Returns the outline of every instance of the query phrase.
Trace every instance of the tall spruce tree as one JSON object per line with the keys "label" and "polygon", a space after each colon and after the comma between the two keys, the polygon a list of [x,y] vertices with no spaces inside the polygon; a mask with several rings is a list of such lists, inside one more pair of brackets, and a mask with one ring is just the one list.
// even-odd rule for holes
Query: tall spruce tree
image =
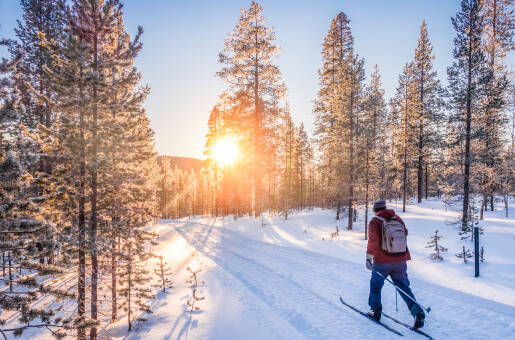
{"label": "tall spruce tree", "polygon": [[360,162],[362,164],[360,174],[360,181],[363,183],[362,188],[365,207],[365,239],[367,238],[368,216],[369,202],[375,198],[379,197],[384,183],[385,169],[383,168],[384,164],[384,147],[387,143],[384,137],[386,121],[387,110],[384,98],[384,91],[382,87],[380,73],[376,64],[371,75],[370,82],[365,90],[362,105],[362,111],[359,130],[360,139],[362,143]]}
{"label": "tall spruce tree", "polygon": [[297,200],[297,208],[300,210],[304,209],[306,205],[306,174],[310,164],[313,157],[313,152],[309,138],[302,122],[297,129],[297,137],[296,156]]}
{"label": "tall spruce tree", "polygon": [[246,103],[252,114],[243,116],[240,118],[252,121],[250,133],[253,137],[253,158],[254,206],[254,216],[259,216],[263,209],[263,171],[265,159],[265,137],[267,124],[274,120],[269,117],[278,114],[275,106],[285,93],[285,87],[282,81],[279,69],[275,62],[278,52],[278,47],[274,44],[275,34],[272,28],[266,26],[266,21],[262,13],[263,9],[257,2],[252,2],[249,9],[241,9],[240,18],[233,31],[225,41],[225,48],[219,55],[219,62],[225,66],[216,74],[228,83],[231,91],[235,94],[246,97]]}
{"label": "tall spruce tree", "polygon": [[[432,45],[429,40],[426,23],[423,21],[420,28],[420,35],[413,62],[413,70],[418,93],[418,113],[417,128],[418,132],[417,137],[417,199],[420,204],[424,195],[423,190],[424,166],[427,169],[431,155],[431,150],[438,146],[441,141],[441,134],[438,129],[443,120],[443,116],[442,111],[443,103],[441,99],[443,94],[436,72],[433,68],[432,61],[434,58],[432,51]],[[428,181],[427,171],[426,173],[426,181]],[[426,182],[426,191],[428,186]]]}
{"label": "tall spruce tree", "polygon": [[[19,46],[24,52],[20,67],[19,78],[15,80],[22,96],[21,99],[26,109],[24,117],[24,122],[28,127],[35,128],[37,122],[48,127],[50,126],[53,118],[47,103],[38,96],[52,97],[50,81],[43,67],[52,63],[51,51],[40,44],[40,36],[43,35],[48,41],[52,41],[57,44],[62,42],[64,38],[64,30],[65,20],[63,14],[64,2],[60,0],[21,0],[20,3],[23,14],[23,21],[17,20],[18,27],[14,29],[19,42]],[[27,88],[26,81],[37,91],[37,96]]]}
{"label": "tall spruce tree", "polygon": [[290,114],[286,112],[284,119],[283,135],[284,141],[281,149],[283,174],[282,175],[282,182],[283,212],[285,219],[288,219],[290,208],[291,210],[292,205],[294,174],[294,163],[296,144],[296,130]]}
{"label": "tall spruce tree", "polygon": [[504,113],[508,100],[508,71],[505,65],[505,55],[515,47],[513,40],[515,24],[513,13],[514,0],[484,0],[482,4],[482,13],[484,17],[483,39],[482,46],[491,76],[485,87],[486,93],[482,105],[483,116],[482,114],[480,133],[482,139],[478,141],[477,149],[478,159],[482,168],[475,172],[480,172],[481,176],[477,180],[479,189],[483,195],[483,203],[481,213],[485,208],[489,196],[493,211],[493,196],[499,188],[498,174],[496,172],[502,162],[504,128],[507,121]]}
{"label": "tall spruce tree", "polygon": [[466,228],[468,222],[469,202],[471,191],[471,141],[477,137],[478,123],[481,118],[480,102],[484,95],[484,86],[491,74],[488,70],[482,47],[482,39],[484,24],[481,1],[477,0],[462,0],[459,12],[451,20],[456,33],[454,40],[453,56],[455,60],[452,66],[448,68],[450,102],[453,112],[450,117],[450,122],[459,126],[454,132],[450,146],[460,148],[463,152],[458,161],[459,167],[454,171],[463,171],[463,202],[461,222],[462,228]]}
{"label": "tall spruce tree", "polygon": [[149,240],[149,234],[139,232],[135,234],[129,233],[120,253],[121,267],[117,273],[120,277],[121,281],[121,286],[118,290],[123,299],[121,306],[127,313],[128,331],[132,331],[132,325],[134,321],[141,322],[147,319],[143,316],[134,315],[136,311],[148,313],[153,313],[147,301],[154,297],[151,293],[148,283],[150,280],[150,273],[146,268],[146,264],[151,255],[145,245]]}
{"label": "tall spruce tree", "polygon": [[417,139],[416,122],[419,116],[419,106],[417,86],[413,63],[409,63],[404,66],[403,71],[399,77],[399,85],[396,91],[395,97],[392,99],[391,104],[393,146],[395,150],[395,163],[393,171],[396,173],[397,185],[401,189],[397,192],[402,192],[403,212],[405,212],[407,201],[411,193],[410,180],[414,162],[415,154],[414,152]]}
{"label": "tall spruce tree", "polygon": [[[46,66],[56,98],[45,98],[57,112],[58,124],[49,132],[54,142],[48,145],[53,154],[63,162],[60,166],[67,169],[65,173],[72,178],[71,182],[61,176],[59,180],[65,184],[73,183],[71,189],[77,202],[75,213],[79,273],[78,294],[78,315],[85,317],[86,287],[86,250],[91,260],[91,321],[96,322],[98,318],[99,257],[103,256],[103,249],[110,249],[112,298],[112,315],[116,318],[116,272],[117,254],[115,240],[124,241],[120,231],[141,229],[155,212],[153,191],[149,182],[153,176],[149,170],[154,164],[152,146],[152,133],[148,126],[148,119],[141,105],[148,92],[148,88],[135,89],[141,77],[134,67],[134,61],[141,48],[140,37],[143,29],[140,29],[132,41],[125,30],[122,18],[122,5],[117,1],[74,1],[66,11],[67,33],[65,44],[57,44],[42,37],[42,42],[53,54],[54,63]],[[94,325],[89,333],[92,339],[97,338],[97,331]],[[85,332],[81,330],[78,338],[85,338]],[[99,230],[99,224],[110,226]]]}
{"label": "tall spruce tree", "polygon": [[[49,307],[45,310],[33,307],[32,303],[44,295],[52,295],[59,299],[73,298],[74,295],[62,290],[54,289],[44,283],[43,277],[49,275],[57,275],[65,273],[63,269],[41,261],[45,254],[53,251],[55,244],[46,240],[48,235],[54,235],[57,231],[56,226],[48,218],[41,206],[49,197],[42,195],[38,187],[41,180],[33,176],[29,170],[37,164],[39,152],[37,142],[28,132],[29,128],[25,126],[23,118],[25,107],[21,101],[22,97],[15,81],[20,77],[20,63],[24,57],[19,51],[12,60],[2,59],[0,63],[0,229],[1,238],[0,251],[8,256],[8,288],[0,293],[0,309],[10,311],[14,311],[20,314],[20,324],[14,327],[5,327],[5,319],[0,322],[0,332],[6,338],[6,333],[11,332],[18,337],[29,327],[49,328],[57,336],[65,336],[63,329],[74,327],[71,318],[55,318],[56,307]],[[9,46],[12,51],[16,51],[15,42],[0,38],[0,47]],[[25,289],[18,291],[13,290],[14,284]],[[18,269],[19,277],[15,277],[14,268]]]}
{"label": "tall spruce tree", "polygon": [[[363,90],[364,72],[364,61],[354,52],[353,39],[349,25],[350,21],[342,11],[332,21],[328,34],[324,39],[322,53],[323,65],[319,72],[319,84],[320,88],[315,102],[316,128],[319,144],[322,149],[328,149],[323,153],[330,158],[325,161],[333,173],[337,176],[335,180],[338,186],[337,199],[337,215],[339,215],[340,206],[345,195],[348,209],[348,229],[351,230],[354,219],[355,182],[356,178],[355,167],[358,110]],[[341,157],[334,157],[338,150],[346,150]],[[329,151],[331,147],[333,151]]]}

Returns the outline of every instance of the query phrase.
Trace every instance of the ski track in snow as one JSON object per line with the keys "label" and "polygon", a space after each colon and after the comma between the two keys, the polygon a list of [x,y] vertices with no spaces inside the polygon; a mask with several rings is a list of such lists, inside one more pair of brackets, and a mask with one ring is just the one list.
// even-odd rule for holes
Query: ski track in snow
{"label": "ski track in snow", "polygon": [[[191,225],[177,230],[195,248],[227,271],[240,281],[253,293],[268,305],[275,310],[299,332],[309,339],[338,339],[343,335],[355,338],[362,334],[360,328],[352,327],[355,318],[352,311],[347,313],[336,301],[332,302],[289,278],[250,258],[239,254],[233,251],[235,247],[230,244],[220,245],[215,239],[220,240],[219,236],[223,236],[218,228]],[[377,333],[388,337],[387,331],[381,331],[379,326],[371,323],[371,327],[378,327]],[[257,241],[239,239],[239,241],[252,243]],[[213,235],[213,231],[218,235]]]}
{"label": "ski track in snow", "polygon": [[[279,246],[246,238],[243,234],[220,227],[215,227],[196,222],[189,222],[176,229],[187,242],[238,280],[251,292],[275,311],[301,334],[309,339],[376,338],[398,338],[389,332],[367,320],[339,303],[337,296],[341,295],[346,301],[363,310],[367,310],[368,289],[370,273],[361,266],[347,261],[311,251],[285,246]],[[420,302],[432,306],[432,311],[427,319],[427,326],[423,329],[436,339],[455,338],[467,338],[471,339],[498,338],[508,339],[513,338],[515,323],[515,308],[419,280],[412,281],[414,292]],[[383,308],[395,317],[408,323],[412,323],[412,319],[403,301],[399,298],[399,314],[391,312],[395,303],[394,291],[386,282],[383,291]],[[418,335],[385,319],[387,324],[399,330],[408,338],[424,338]],[[492,327],[492,320],[496,320],[496,325]]]}

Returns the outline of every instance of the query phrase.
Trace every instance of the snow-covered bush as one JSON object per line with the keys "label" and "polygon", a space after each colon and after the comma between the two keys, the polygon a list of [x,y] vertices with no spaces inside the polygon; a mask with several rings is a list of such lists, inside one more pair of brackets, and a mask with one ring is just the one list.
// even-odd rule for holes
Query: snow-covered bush
{"label": "snow-covered bush", "polygon": [[197,271],[192,270],[189,266],[187,269],[190,273],[190,279],[185,282],[189,284],[190,284],[190,288],[192,288],[192,296],[190,300],[187,300],[187,304],[190,308],[190,311],[198,310],[201,309],[197,306],[195,306],[196,301],[197,302],[205,299],[205,297],[198,296],[197,293],[198,284],[205,284],[205,282],[201,281],[199,281],[197,276],[200,271],[201,271],[200,267]]}
{"label": "snow-covered bush", "polygon": [[172,274],[171,269],[166,262],[163,262],[163,257],[159,255],[159,260],[160,260],[157,265],[157,267],[154,271],[155,274],[158,275],[160,283],[156,285],[153,287],[158,287],[162,289],[162,292],[166,292],[166,288],[173,288],[173,286],[174,282],[169,278]]}
{"label": "snow-covered bush", "polygon": [[444,236],[439,236],[438,234],[439,230],[435,230],[435,234],[431,236],[430,235],[430,239],[427,243],[426,248],[431,248],[433,249],[433,253],[431,253],[429,257],[433,260],[438,260],[442,262],[443,258],[441,254],[447,252],[448,249],[439,244],[438,241]]}
{"label": "snow-covered bush", "polygon": [[469,258],[470,258],[473,256],[470,251],[470,250],[465,248],[465,246],[463,246],[462,251],[454,256],[458,257],[457,258],[463,259],[463,262],[466,263],[467,263]]}

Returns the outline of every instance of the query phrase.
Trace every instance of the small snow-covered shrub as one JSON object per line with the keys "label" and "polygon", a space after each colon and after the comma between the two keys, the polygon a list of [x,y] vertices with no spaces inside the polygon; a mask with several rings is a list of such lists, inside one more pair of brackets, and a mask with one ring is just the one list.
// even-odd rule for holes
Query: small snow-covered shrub
{"label": "small snow-covered shrub", "polygon": [[190,300],[187,300],[187,304],[190,308],[190,311],[198,310],[201,309],[197,306],[195,306],[195,303],[199,301],[203,300],[206,298],[197,295],[197,288],[199,283],[201,284],[205,284],[205,282],[203,281],[199,281],[197,276],[201,269],[199,269],[195,271],[193,270],[189,267],[187,267],[187,269],[190,273],[190,279],[186,281],[187,285],[188,283],[192,289],[192,296]]}
{"label": "small snow-covered shrub", "polygon": [[173,274],[172,273],[171,269],[166,262],[163,262],[163,257],[159,255],[159,260],[161,260],[157,263],[157,267],[154,271],[155,274],[159,276],[159,284],[153,286],[161,288],[162,292],[166,292],[166,288],[173,288],[173,286],[174,282],[169,277]]}
{"label": "small snow-covered shrub", "polygon": [[439,244],[439,240],[444,237],[438,235],[439,230],[435,230],[435,234],[431,236],[430,235],[430,239],[427,243],[426,248],[432,248],[434,252],[429,255],[429,257],[433,260],[437,260],[442,261],[443,259],[442,253],[444,253],[448,251],[448,249]]}
{"label": "small snow-covered shrub", "polygon": [[466,263],[467,263],[469,258],[470,258],[473,256],[470,251],[470,250],[465,248],[465,246],[463,246],[462,251],[454,256],[458,257],[457,258],[463,259],[463,262]]}

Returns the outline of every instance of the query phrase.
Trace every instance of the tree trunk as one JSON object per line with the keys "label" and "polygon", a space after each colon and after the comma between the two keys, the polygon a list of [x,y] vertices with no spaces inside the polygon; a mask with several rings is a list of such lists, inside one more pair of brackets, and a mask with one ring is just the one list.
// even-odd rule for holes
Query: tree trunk
{"label": "tree trunk", "polygon": [[424,71],[423,68],[421,72],[420,87],[420,104],[421,106],[419,116],[419,130],[418,153],[418,167],[417,190],[417,199],[418,203],[422,203],[423,187],[423,149],[424,145],[423,136],[424,121],[423,123],[424,115]]}
{"label": "tree trunk", "polygon": [[425,198],[427,201],[428,197],[428,186],[429,180],[428,165],[426,161],[425,168]]}
{"label": "tree trunk", "polygon": [[128,331],[131,331],[132,327],[131,316],[131,295],[132,285],[131,276],[132,262],[131,251],[130,253],[131,248],[129,248],[128,255],[128,276],[127,287],[128,291],[127,300],[127,304],[128,310],[127,308],[128,315],[127,313],[128,321]]}
{"label": "tree trunk", "polygon": [[[90,241],[91,271],[91,320],[96,321],[98,317],[98,269],[97,246],[97,213],[98,167],[97,163],[98,143],[97,139],[98,117],[98,106],[97,102],[98,98],[98,92],[96,80],[93,83],[93,105],[92,138],[93,142],[91,174],[91,202],[90,225]],[[94,26],[95,24],[95,31],[93,41],[94,54],[93,71],[98,74],[98,23],[95,15]],[[96,326],[92,326],[90,332],[90,336],[91,340],[97,340],[97,330]]]}
{"label": "tree trunk", "polygon": [[304,192],[303,194],[304,187],[303,189],[304,184],[303,175],[303,161],[301,156],[300,161],[300,210],[303,210],[304,208]]}
{"label": "tree trunk", "polygon": [[117,301],[117,265],[116,260],[117,262],[116,253],[116,237],[113,237],[111,247],[111,287],[112,317],[111,315],[112,320],[117,320],[117,312],[118,308]]}
{"label": "tree trunk", "polygon": [[[259,217],[261,214],[262,204],[261,189],[262,182],[261,173],[261,126],[260,106],[259,97],[259,64],[257,48],[259,44],[258,35],[258,30],[255,30],[255,41],[256,51],[254,55],[254,111],[255,119],[254,144],[256,164],[254,165],[255,169],[254,187],[255,197],[255,217]],[[257,18],[256,16],[255,26],[258,27]]]}
{"label": "tree trunk", "polygon": [[481,203],[480,214],[480,220],[483,220],[484,216],[484,211],[486,207],[486,195],[483,195],[482,204]]}
{"label": "tree trunk", "polygon": [[368,213],[369,193],[369,149],[367,146],[366,153],[366,165],[365,170],[366,168],[365,179],[365,240],[367,240],[367,236],[368,218]]}
{"label": "tree trunk", "polygon": [[13,283],[12,268],[11,251],[8,251],[8,267],[9,285],[9,291],[12,292],[13,290]]}
{"label": "tree trunk", "polygon": [[468,219],[469,198],[470,182],[470,145],[471,135],[472,99],[472,54],[471,49],[472,42],[471,31],[468,34],[468,42],[469,46],[467,60],[468,66],[466,104],[466,115],[465,138],[464,163],[464,175],[463,196],[462,219],[462,230],[465,230],[467,225]]}
{"label": "tree trunk", "polygon": [[403,155],[403,206],[403,212],[407,211],[406,210],[406,205],[407,183],[407,125],[408,107],[407,100],[408,102],[407,96],[408,96],[407,92],[407,88],[408,84],[406,84],[405,87],[405,96],[404,129],[404,141],[403,146],[404,150]]}
{"label": "tree trunk", "polygon": [[[85,257],[86,247],[86,222],[85,203],[86,199],[85,195],[86,175],[86,150],[84,113],[83,108],[79,108],[80,152],[79,182],[78,207],[78,285],[77,289],[78,295],[77,307],[79,317],[85,315],[85,308],[86,276],[86,261]],[[77,330],[78,340],[86,340],[86,330],[82,328]],[[79,92],[82,97],[83,94],[82,82],[79,86]],[[83,71],[81,67],[80,72],[80,80],[83,76]]]}
{"label": "tree trunk", "polygon": [[349,130],[350,128],[349,139],[349,184],[348,213],[348,230],[353,230],[353,205],[354,183],[354,117],[353,113],[354,107],[354,95],[355,94],[351,93],[350,104],[350,113],[349,117],[350,125]]}

